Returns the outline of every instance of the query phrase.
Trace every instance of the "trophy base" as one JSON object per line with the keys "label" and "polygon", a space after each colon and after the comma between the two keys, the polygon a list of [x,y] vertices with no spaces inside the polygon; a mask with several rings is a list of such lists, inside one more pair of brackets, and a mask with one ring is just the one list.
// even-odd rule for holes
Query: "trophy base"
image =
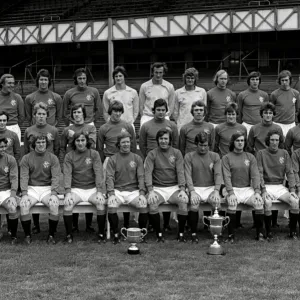
{"label": "trophy base", "polygon": [[127,254],[134,255],[140,254],[140,250],[139,249],[136,245],[133,245],[129,247],[127,252],[129,253]]}
{"label": "trophy base", "polygon": [[207,252],[207,254],[212,255],[225,255],[226,253],[224,249],[218,244],[217,245],[213,244],[209,247],[209,248]]}

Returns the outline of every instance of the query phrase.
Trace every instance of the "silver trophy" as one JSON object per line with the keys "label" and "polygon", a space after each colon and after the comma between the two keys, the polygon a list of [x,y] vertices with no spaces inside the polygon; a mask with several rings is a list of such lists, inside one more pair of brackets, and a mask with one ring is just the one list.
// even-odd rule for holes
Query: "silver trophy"
{"label": "silver trophy", "polygon": [[[140,254],[140,251],[138,247],[137,248],[137,243],[141,242],[143,238],[147,235],[147,229],[145,228],[142,229],[138,228],[128,228],[123,227],[121,230],[121,233],[125,239],[126,240],[130,243],[131,243],[130,247],[128,249],[128,254]],[[127,235],[124,234],[123,231],[126,231]]]}

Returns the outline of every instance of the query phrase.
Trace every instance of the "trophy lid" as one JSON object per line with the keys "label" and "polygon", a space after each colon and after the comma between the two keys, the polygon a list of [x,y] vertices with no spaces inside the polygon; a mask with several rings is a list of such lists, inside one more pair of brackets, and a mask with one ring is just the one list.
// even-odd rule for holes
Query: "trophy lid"
{"label": "trophy lid", "polygon": [[139,232],[142,230],[139,228],[135,227],[131,227],[126,230],[128,231],[135,232]]}

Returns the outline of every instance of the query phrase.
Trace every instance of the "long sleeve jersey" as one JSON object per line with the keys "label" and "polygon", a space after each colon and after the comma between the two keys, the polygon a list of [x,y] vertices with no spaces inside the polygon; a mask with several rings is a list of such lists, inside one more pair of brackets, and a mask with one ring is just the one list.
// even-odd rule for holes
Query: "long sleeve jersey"
{"label": "long sleeve jersey", "polygon": [[159,147],[150,151],[147,156],[145,162],[145,180],[146,186],[149,191],[153,190],[153,186],[162,187],[166,187],[178,185],[184,191],[185,183],[184,169],[183,158],[181,152],[177,149],[170,147],[166,150],[160,149]]}
{"label": "long sleeve jersey", "polygon": [[285,147],[289,154],[290,156],[292,153],[292,147],[294,151],[300,148],[300,124],[298,124],[298,125],[290,129],[289,130],[286,136],[285,141]]}
{"label": "long sleeve jersey", "polygon": [[121,191],[130,191],[139,190],[141,194],[145,195],[146,191],[145,184],[144,167],[142,159],[139,155],[131,152],[124,153],[119,152],[110,157],[107,165],[106,172],[106,186],[108,195],[114,194],[114,189]]}
{"label": "long sleeve jersey", "polygon": [[206,132],[208,136],[208,140],[209,148],[212,152],[214,150],[215,132],[214,126],[211,124],[204,121],[200,123],[198,123],[193,120],[192,121],[182,127],[180,131],[179,142],[179,148],[183,156],[188,153],[196,150],[197,146],[194,142],[195,141],[195,137],[198,133],[202,132]]}
{"label": "long sleeve jersey", "polygon": [[291,157],[292,161],[292,165],[295,179],[295,184],[298,190],[299,193],[300,189],[300,180],[299,176],[300,168],[300,149],[298,149],[293,152]]}
{"label": "long sleeve jersey", "polygon": [[6,129],[4,130],[0,130],[0,138],[6,138],[8,142],[6,152],[7,153],[15,157],[15,158],[18,164],[20,160],[20,142],[18,137],[16,133],[10,130]]}
{"label": "long sleeve jersey", "polygon": [[269,149],[260,150],[257,154],[257,161],[260,174],[260,177],[262,192],[266,192],[265,184],[283,184],[286,174],[289,184],[289,188],[291,192],[295,192],[295,180],[294,173],[292,167],[292,163],[289,155],[287,151],[283,149],[278,149],[276,152]]}
{"label": "long sleeve jersey", "polygon": [[83,88],[76,86],[65,93],[63,100],[63,109],[65,121],[67,125],[69,125],[70,117],[68,112],[69,110],[69,106],[73,106],[76,104],[80,103],[85,105],[86,113],[85,123],[90,123],[96,121],[95,118],[98,119],[102,113],[102,108],[101,99],[98,91],[96,88],[87,86]]}
{"label": "long sleeve jersey", "polygon": [[230,102],[236,102],[236,93],[227,88],[226,89],[222,89],[218,87],[214,87],[207,92],[207,120],[212,123],[217,124],[219,124],[226,121],[226,117],[224,113],[226,105]]}
{"label": "long sleeve jersey", "polygon": [[54,154],[47,151],[40,153],[33,151],[24,156],[21,161],[20,166],[20,184],[22,192],[22,195],[27,195],[28,186],[51,186],[51,193],[55,195],[57,194],[59,186],[60,174],[61,174],[60,165],[58,159]]}
{"label": "long sleeve jersey", "polygon": [[267,93],[261,90],[254,90],[250,88],[247,89],[247,90],[240,92],[237,98],[237,100],[239,111],[238,119],[239,123],[245,122],[245,123],[253,125],[260,123],[261,119],[260,112],[261,104],[269,101],[269,97]]}
{"label": "long sleeve jersey", "polygon": [[64,162],[64,184],[66,192],[67,193],[71,192],[71,188],[89,189],[96,188],[98,192],[104,193],[104,186],[103,169],[101,161],[99,154],[96,150],[90,149],[86,149],[85,151],[81,152],[74,150],[66,154]]}
{"label": "long sleeve jersey", "polygon": [[25,101],[25,111],[26,117],[28,120],[30,124],[35,124],[35,119],[33,115],[33,109],[35,105],[36,104],[41,102],[47,105],[49,110],[49,116],[47,119],[47,123],[53,126],[59,125],[58,124],[62,118],[63,110],[63,104],[62,99],[60,95],[52,91],[49,90],[45,91],[46,92],[38,90],[26,96]]}
{"label": "long sleeve jersey", "polygon": [[11,196],[16,196],[16,194],[18,187],[18,168],[17,163],[14,157],[6,153],[1,157],[0,158],[0,191],[12,190],[11,191]]}
{"label": "long sleeve jersey", "polygon": [[170,121],[166,119],[162,120],[157,120],[154,118],[149,121],[145,122],[142,126],[140,130],[139,144],[141,152],[144,157],[145,158],[149,152],[157,147],[156,135],[159,130],[162,129],[169,128],[170,131],[171,129],[173,139],[172,141],[172,145],[174,148],[178,148],[178,130],[174,122]]}
{"label": "long sleeve jersey", "polygon": [[25,116],[24,108],[24,104],[23,100],[19,94],[13,92],[7,93],[3,93],[3,91],[0,91],[0,104],[1,110],[2,110],[8,113],[9,119],[7,123],[7,126],[19,124],[19,125],[23,123]]}
{"label": "long sleeve jersey", "polygon": [[276,114],[274,117],[273,121],[278,123],[285,124],[290,124],[294,122],[297,122],[297,118],[299,110],[300,100],[298,91],[292,88],[286,90],[279,88],[271,93],[270,100],[275,106],[276,110]]}
{"label": "long sleeve jersey", "polygon": [[187,153],[184,159],[184,165],[185,175],[187,186],[190,192],[194,191],[194,187],[204,187],[215,186],[215,190],[219,191],[222,181],[221,161],[219,155],[216,153],[209,151],[205,154],[200,154],[196,151],[192,151],[194,152]]}
{"label": "long sleeve jersey", "polygon": [[233,187],[240,188],[248,187],[252,186],[256,193],[260,193],[260,177],[255,157],[250,153],[245,152],[239,153],[234,152],[230,152],[222,158],[222,170],[224,182],[227,191],[229,195],[233,194]]}
{"label": "long sleeve jersey", "polygon": [[97,145],[96,147],[100,154],[102,161],[104,161],[105,157],[110,157],[114,154],[120,150],[116,147],[117,138],[121,133],[125,131],[129,132],[132,138],[131,143],[131,152],[136,153],[136,139],[134,130],[132,125],[122,120],[118,122],[112,122],[110,119],[108,122],[100,127],[97,137]]}

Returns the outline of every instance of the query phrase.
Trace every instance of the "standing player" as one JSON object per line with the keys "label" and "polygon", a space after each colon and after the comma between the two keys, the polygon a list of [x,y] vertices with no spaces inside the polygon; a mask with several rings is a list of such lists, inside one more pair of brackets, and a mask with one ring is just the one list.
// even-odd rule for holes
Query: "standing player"
{"label": "standing player", "polygon": [[184,159],[185,178],[190,195],[190,202],[191,204],[189,214],[189,222],[191,227],[192,237],[192,242],[198,243],[198,238],[196,234],[199,215],[199,208],[200,202],[207,202],[215,207],[220,205],[220,197],[219,193],[222,181],[221,163],[219,155],[216,153],[209,151],[209,140],[206,132],[200,132],[195,136],[194,142],[197,147],[195,151],[187,153]]}
{"label": "standing player", "polygon": [[61,171],[58,158],[47,150],[47,148],[49,141],[46,135],[42,135],[36,136],[32,139],[32,146],[34,150],[23,157],[20,165],[21,169],[20,183],[22,192],[22,198],[20,203],[21,219],[22,226],[25,234],[25,242],[30,245],[31,241],[31,227],[30,208],[40,201],[42,203],[50,208],[49,223],[49,234],[47,239],[47,243],[55,244],[54,235],[56,231],[59,218],[59,200],[57,196],[59,185],[59,180]]}
{"label": "standing player", "polygon": [[224,115],[224,110],[229,102],[236,102],[236,95],[234,92],[227,88],[228,80],[228,73],[224,70],[219,70],[216,74],[213,80],[216,86],[207,92],[207,120],[215,126],[226,121],[226,117]]}
{"label": "standing player", "polygon": [[148,219],[147,201],[145,197],[146,191],[145,184],[143,160],[140,156],[130,151],[131,135],[127,132],[123,132],[118,136],[116,144],[120,151],[110,157],[107,165],[106,176],[106,182],[108,198],[108,218],[114,234],[114,242],[115,244],[119,242],[118,222],[119,222],[117,213],[118,207],[122,204],[126,204],[135,207],[139,210],[139,218],[138,220],[140,229],[146,228]]}
{"label": "standing player", "polygon": [[250,129],[252,126],[261,122],[260,109],[263,102],[269,102],[269,97],[267,93],[259,89],[259,85],[261,84],[261,74],[258,72],[252,72],[248,75],[247,82],[249,88],[239,93],[237,100],[239,111],[238,121],[244,125],[247,129],[247,133],[249,134]]}
{"label": "standing player", "polygon": [[292,150],[293,152],[300,148],[300,116],[298,113],[298,124],[288,130],[285,140],[285,148],[288,152],[291,157],[292,154]]}
{"label": "standing player", "polygon": [[175,91],[175,104],[174,109],[173,116],[177,124],[178,129],[180,132],[181,127],[186,124],[192,121],[194,117],[190,113],[192,104],[196,101],[201,100],[206,105],[207,100],[207,96],[206,91],[202,88],[197,86],[198,75],[198,71],[194,68],[188,68],[183,75],[184,87],[180,88]]}
{"label": "standing player", "polygon": [[69,126],[69,118],[68,109],[70,105],[72,106],[77,103],[84,104],[86,109],[86,116],[85,123],[89,124],[94,125],[95,118],[98,119],[102,113],[102,109],[101,100],[98,90],[96,88],[88,86],[86,70],[84,68],[80,68],[75,71],[73,78],[75,86],[66,92],[63,99],[63,109],[65,120],[66,125]]}
{"label": "standing player", "polygon": [[51,76],[48,70],[42,69],[37,73],[36,82],[36,87],[39,89],[25,97],[25,110],[26,116],[30,124],[34,124],[35,120],[33,113],[33,109],[36,103],[43,102],[48,106],[49,112],[49,116],[47,119],[47,123],[53,126],[58,126],[61,119],[63,110],[62,109],[62,101],[61,96],[48,89],[51,85]]}
{"label": "standing player", "polygon": [[109,120],[109,116],[108,112],[109,106],[111,102],[117,100],[123,103],[124,109],[124,113],[122,114],[121,119],[133,125],[139,113],[139,98],[136,90],[126,85],[125,80],[128,76],[126,70],[123,66],[117,66],[114,70],[112,75],[115,85],[110,88],[104,92],[103,99],[103,116],[106,122]]}
{"label": "standing player", "polygon": [[153,112],[153,107],[155,100],[159,99],[163,99],[166,101],[168,109],[167,108],[168,113],[166,117],[168,119],[172,115],[174,108],[174,98],[175,94],[174,87],[171,83],[163,79],[163,77],[166,73],[168,69],[166,63],[156,62],[151,65],[151,72],[153,77],[148,81],[142,84],[139,91],[140,103],[139,107],[140,107],[141,122],[140,126],[142,126],[145,122],[150,120],[154,117]]}
{"label": "standing player", "polygon": [[15,80],[12,74],[3,74],[0,79],[0,86],[1,90],[0,95],[0,104],[1,110],[7,111],[9,120],[7,124],[7,129],[8,129],[16,133],[18,137],[21,143],[21,131],[19,126],[23,123],[25,115],[24,110],[24,105],[23,100],[20,95],[14,92]]}
{"label": "standing player", "polygon": [[[268,148],[258,152],[257,157],[257,161],[261,179],[262,196],[265,203],[265,221],[266,235],[269,240],[273,238],[271,230],[271,212],[272,202],[275,200],[279,200],[287,203],[291,206],[290,215],[290,237],[297,240],[297,234],[296,229],[299,213],[299,199],[295,193],[295,179],[291,160],[287,151],[283,149],[279,149],[279,143],[283,141],[283,136],[281,132],[275,129],[270,131],[269,132],[266,138],[266,144]],[[284,186],[285,176],[286,176],[289,183],[289,190]]]}
{"label": "standing player", "polygon": [[163,203],[172,203],[178,205],[178,241],[182,242],[186,242],[184,235],[184,229],[188,213],[187,209],[188,197],[185,192],[185,181],[183,159],[180,151],[172,147],[172,133],[167,129],[160,129],[157,133],[156,138],[158,147],[150,151],[147,156],[145,162],[145,181],[148,192],[148,201],[150,209],[150,216],[152,220],[152,224],[156,232],[157,238],[157,242],[164,242],[160,225],[160,216],[158,210],[159,205]]}

